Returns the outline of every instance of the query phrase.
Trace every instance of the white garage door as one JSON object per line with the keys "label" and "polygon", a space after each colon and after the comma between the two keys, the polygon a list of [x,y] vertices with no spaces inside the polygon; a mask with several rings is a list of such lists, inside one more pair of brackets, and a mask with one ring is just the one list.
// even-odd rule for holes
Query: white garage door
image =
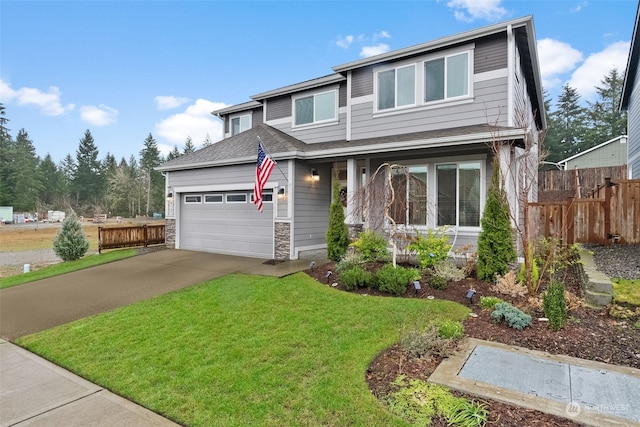
{"label": "white garage door", "polygon": [[180,248],[190,250],[273,259],[274,224],[273,217],[273,194],[269,191],[264,193],[263,213],[259,212],[256,207],[251,201],[252,192],[246,191],[182,194],[180,212]]}

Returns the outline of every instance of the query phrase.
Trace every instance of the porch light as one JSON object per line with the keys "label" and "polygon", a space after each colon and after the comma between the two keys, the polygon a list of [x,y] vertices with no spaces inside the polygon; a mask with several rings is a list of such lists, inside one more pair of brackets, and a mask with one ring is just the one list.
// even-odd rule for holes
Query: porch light
{"label": "porch light", "polygon": [[284,186],[278,189],[278,197],[279,199],[283,199],[285,197],[285,193],[286,191]]}
{"label": "porch light", "polygon": [[173,193],[170,189],[166,197],[168,199],[166,200],[171,200],[173,197]]}
{"label": "porch light", "polygon": [[314,182],[318,182],[320,179],[320,177],[316,169],[314,168],[312,168],[311,171],[311,180]]}

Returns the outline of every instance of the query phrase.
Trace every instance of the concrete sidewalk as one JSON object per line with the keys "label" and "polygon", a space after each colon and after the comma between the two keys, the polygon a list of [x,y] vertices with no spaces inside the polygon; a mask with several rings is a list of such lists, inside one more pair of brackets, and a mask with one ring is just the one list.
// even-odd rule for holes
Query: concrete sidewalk
{"label": "concrete sidewalk", "polygon": [[120,397],[65,370],[7,341],[179,289],[231,273],[243,273],[281,277],[304,270],[309,266],[310,259],[270,264],[264,260],[179,250],[162,250],[64,275],[5,289],[0,292],[0,427],[16,426],[79,427],[121,427],[173,426],[177,424]]}
{"label": "concrete sidewalk", "polygon": [[482,397],[509,403],[562,417],[585,425],[602,427],[613,426],[640,426],[640,370],[538,351],[475,339],[467,339],[459,353],[443,361],[428,379],[432,382]]}

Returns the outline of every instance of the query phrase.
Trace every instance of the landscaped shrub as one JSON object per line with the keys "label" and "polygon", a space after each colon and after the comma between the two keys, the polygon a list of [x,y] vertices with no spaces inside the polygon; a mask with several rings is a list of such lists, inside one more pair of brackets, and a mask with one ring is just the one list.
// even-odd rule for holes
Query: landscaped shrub
{"label": "landscaped shrub", "polygon": [[525,295],[527,291],[526,287],[517,281],[515,273],[511,270],[504,276],[498,275],[496,283],[492,286],[492,290],[499,293],[504,295],[508,295],[512,297],[520,297]]}
{"label": "landscaped shrub", "polygon": [[447,357],[451,355],[454,349],[455,345],[454,341],[444,338],[439,335],[438,328],[434,325],[432,325],[424,331],[412,330],[402,336],[400,342],[401,346],[411,357],[420,358],[435,355],[442,357]]}
{"label": "landscaped shrub", "polygon": [[417,269],[411,268],[407,268],[400,266],[395,267],[391,264],[386,264],[376,272],[375,279],[377,286],[381,291],[391,293],[396,295],[400,295],[405,293],[408,284],[416,280],[420,279],[420,274]]}
{"label": "landscaped shrub", "polygon": [[459,339],[463,336],[464,332],[464,326],[461,322],[448,319],[446,319],[438,323],[438,334],[441,338],[448,339]]}
{"label": "landscaped shrub", "polygon": [[491,296],[481,296],[480,299],[480,306],[482,309],[489,310],[494,310],[496,304],[504,302],[503,300],[497,297]]}
{"label": "landscaped shrub", "polygon": [[392,383],[399,389],[389,395],[386,400],[391,412],[413,425],[420,426],[430,426],[433,416],[440,416],[447,420],[448,425],[462,427],[473,427],[484,426],[487,420],[488,414],[487,408],[483,404],[460,397],[456,397],[445,387],[421,380],[413,379],[406,381],[404,376],[400,376]]}
{"label": "landscaped shrub", "polygon": [[[531,273],[532,277],[533,284],[538,283],[539,276],[539,272],[538,261],[534,258],[532,265],[532,269]],[[517,281],[522,284],[526,284],[526,271],[524,262],[521,266],[517,276]]]}
{"label": "landscaped shrub", "polygon": [[358,239],[351,244],[364,262],[369,262],[384,261],[388,259],[389,255],[387,248],[387,243],[384,237],[380,235],[373,230],[369,229],[359,234]]}
{"label": "landscaped shrub", "polygon": [[82,258],[87,252],[89,247],[89,243],[83,231],[82,226],[78,220],[76,214],[73,212],[67,216],[63,222],[62,227],[56,236],[53,242],[53,249],[57,256],[64,261],[72,261]]}
{"label": "landscaped shrub", "polygon": [[565,297],[565,288],[563,283],[556,281],[552,281],[547,288],[543,296],[543,307],[545,315],[549,320],[549,325],[552,330],[557,331],[563,327],[567,318],[567,305]]}
{"label": "landscaped shrub", "polygon": [[348,228],[345,222],[344,209],[341,201],[340,190],[340,184],[339,180],[335,179],[332,188],[332,202],[330,206],[329,218],[329,222],[326,234],[327,252],[327,257],[333,261],[339,261],[345,254],[349,244]]}
{"label": "landscaped shrub", "polygon": [[448,281],[459,281],[465,279],[466,275],[464,271],[456,266],[450,259],[446,259],[438,262],[433,266],[432,271],[432,276],[442,277]]}
{"label": "landscaped shrub", "polygon": [[343,258],[337,263],[336,268],[336,272],[339,274],[354,267],[360,267],[364,262],[359,254],[352,251],[347,251]]}
{"label": "landscaped shrub", "polygon": [[359,287],[365,287],[372,282],[373,275],[369,272],[358,266],[354,266],[340,273],[340,280],[345,287],[348,291],[354,290]]}
{"label": "landscaped shrub", "polygon": [[430,274],[428,279],[428,283],[431,288],[438,290],[443,290],[447,289],[448,285],[448,283],[447,279],[443,277]]}
{"label": "landscaped shrub", "polygon": [[491,315],[492,319],[498,322],[505,321],[509,327],[519,330],[531,325],[532,317],[528,315],[517,308],[506,302],[497,303]]}
{"label": "landscaped shrub", "polygon": [[492,280],[499,274],[505,274],[508,268],[508,264],[516,259],[516,252],[514,247],[509,206],[504,188],[500,184],[499,163],[496,158],[493,163],[493,171],[491,183],[488,189],[483,215],[481,221],[482,230],[478,238],[478,248],[477,277],[482,280]]}
{"label": "landscaped shrub", "polygon": [[449,242],[449,237],[445,234],[446,228],[438,228],[437,230],[429,229],[426,236],[424,236],[418,232],[412,243],[409,245],[409,249],[415,252],[421,267],[426,268],[432,267],[438,262],[448,258],[448,253],[452,246]]}

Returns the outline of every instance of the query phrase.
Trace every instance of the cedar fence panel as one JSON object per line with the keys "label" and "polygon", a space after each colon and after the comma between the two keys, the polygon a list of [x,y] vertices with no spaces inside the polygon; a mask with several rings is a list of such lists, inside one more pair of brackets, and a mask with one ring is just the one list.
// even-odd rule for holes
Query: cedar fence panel
{"label": "cedar fence panel", "polygon": [[119,227],[98,227],[99,253],[104,249],[122,248],[129,247],[146,247],[150,245],[165,243],[165,224],[158,224],[148,225],[146,224],[141,226]]}
{"label": "cedar fence panel", "polygon": [[529,203],[529,235],[535,239],[542,237],[557,237],[567,244],[580,243],[590,243],[607,245],[612,242],[627,244],[640,244],[640,180],[619,180],[613,181],[606,179],[605,184],[593,189],[591,198],[573,198],[560,202]]}

